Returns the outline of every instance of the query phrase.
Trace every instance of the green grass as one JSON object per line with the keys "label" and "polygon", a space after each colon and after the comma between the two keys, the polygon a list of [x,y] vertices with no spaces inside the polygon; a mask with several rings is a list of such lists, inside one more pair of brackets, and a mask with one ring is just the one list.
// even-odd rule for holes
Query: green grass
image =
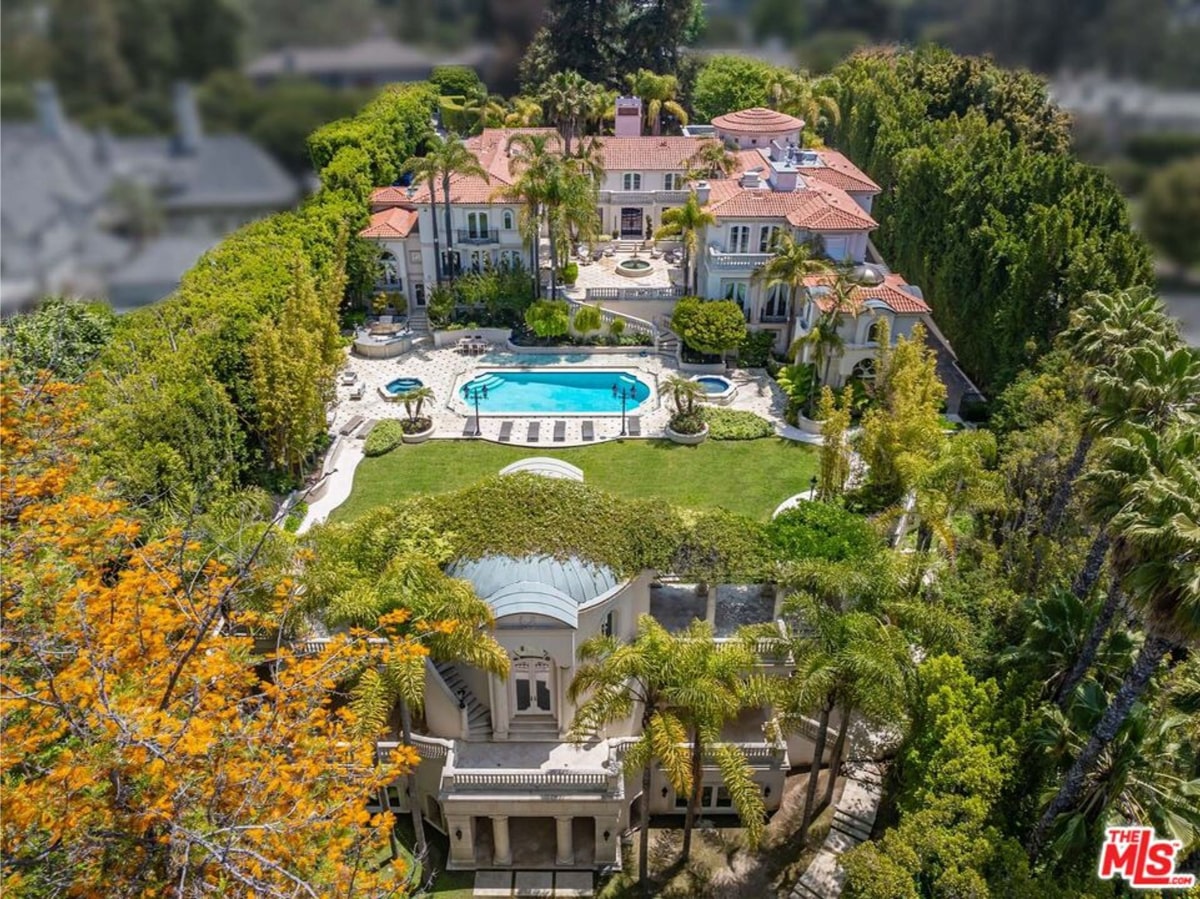
{"label": "green grass", "polygon": [[572,463],[583,470],[586,483],[619,495],[658,498],[680,506],[698,509],[721,507],[766,521],[781,500],[808,489],[817,467],[817,456],[811,446],[774,438],[749,441],[708,441],[698,447],[685,447],[658,440],[616,441],[594,446],[562,449],[502,446],[482,441],[437,440],[418,445],[403,445],[385,456],[364,459],[357,469],[352,494],[332,515],[333,520],[351,520],[373,507],[416,495],[453,491],[490,476],[514,461],[533,456],[548,456]]}

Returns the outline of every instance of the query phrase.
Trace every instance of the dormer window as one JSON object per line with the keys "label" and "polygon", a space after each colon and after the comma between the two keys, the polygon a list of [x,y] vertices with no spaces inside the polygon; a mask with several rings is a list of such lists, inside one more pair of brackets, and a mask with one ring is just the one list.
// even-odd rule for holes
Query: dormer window
{"label": "dormer window", "polygon": [[641,173],[624,173],[623,178],[623,189],[627,191],[641,190]]}

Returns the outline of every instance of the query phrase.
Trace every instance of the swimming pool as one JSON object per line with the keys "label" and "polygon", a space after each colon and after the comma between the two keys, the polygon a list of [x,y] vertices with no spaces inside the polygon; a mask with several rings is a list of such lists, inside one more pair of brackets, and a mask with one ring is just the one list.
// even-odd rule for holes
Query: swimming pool
{"label": "swimming pool", "polygon": [[546,370],[500,370],[479,372],[458,388],[458,396],[473,413],[475,393],[479,394],[480,415],[502,413],[519,414],[620,414],[622,408],[621,391],[627,391],[626,412],[635,412],[651,395],[650,387],[635,374],[624,370],[590,371],[550,369]]}

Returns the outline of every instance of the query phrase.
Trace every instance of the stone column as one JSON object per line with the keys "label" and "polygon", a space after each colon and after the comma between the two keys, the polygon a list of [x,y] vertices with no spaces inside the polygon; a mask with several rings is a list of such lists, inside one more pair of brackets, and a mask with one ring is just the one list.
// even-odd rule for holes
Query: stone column
{"label": "stone column", "polygon": [[494,737],[500,740],[506,740],[508,736],[510,718],[508,696],[508,683],[495,675],[488,675],[491,686],[490,691],[493,699],[492,710],[492,718]]}
{"label": "stone column", "polygon": [[509,834],[509,819],[507,815],[491,816],[493,835],[494,854],[493,863],[498,866],[508,866],[512,864],[512,858]]}
{"label": "stone column", "polygon": [[707,584],[706,609],[706,620],[708,624],[715,625],[716,602],[716,584]]}
{"label": "stone column", "polygon": [[556,682],[557,704],[556,711],[559,736],[565,738],[570,728],[574,715],[574,710],[568,694],[572,671],[570,665],[557,668]]}
{"label": "stone column", "polygon": [[556,816],[556,865],[574,865],[573,837],[573,816]]}
{"label": "stone column", "polygon": [[618,818],[614,816],[596,816],[595,821],[595,863],[600,864],[608,864],[615,863],[617,859],[617,848],[619,843]]}
{"label": "stone column", "polygon": [[473,818],[469,816],[459,816],[449,815],[445,818],[450,841],[450,861],[458,865],[474,867],[475,861],[473,823]]}

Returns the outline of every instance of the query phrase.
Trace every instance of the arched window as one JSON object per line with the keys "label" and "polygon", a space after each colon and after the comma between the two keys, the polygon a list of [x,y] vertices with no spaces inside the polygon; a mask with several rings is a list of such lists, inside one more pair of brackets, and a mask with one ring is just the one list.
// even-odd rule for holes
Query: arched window
{"label": "arched window", "polygon": [[386,286],[401,286],[401,281],[398,268],[398,262],[394,254],[385,251],[380,257],[381,275],[381,283]]}
{"label": "arched window", "polygon": [[628,191],[641,189],[641,173],[624,173],[623,178],[623,189]]}
{"label": "arched window", "polygon": [[862,360],[855,364],[852,371],[852,378],[868,381],[873,381],[875,378],[875,359],[868,358]]}
{"label": "arched window", "polygon": [[511,210],[505,209],[503,212],[502,222],[503,220],[503,228],[506,230],[512,230],[514,227],[514,218]]}
{"label": "arched window", "polygon": [[869,326],[867,334],[867,342],[872,343],[878,343],[880,338],[883,324],[882,320],[876,320]]}

